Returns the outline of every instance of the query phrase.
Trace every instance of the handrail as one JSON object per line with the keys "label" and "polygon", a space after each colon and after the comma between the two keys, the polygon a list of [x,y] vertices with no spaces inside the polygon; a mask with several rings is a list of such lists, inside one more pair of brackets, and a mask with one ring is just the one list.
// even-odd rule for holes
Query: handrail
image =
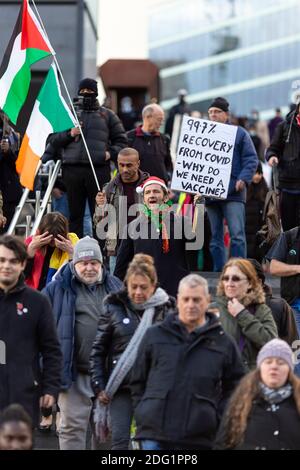
{"label": "handrail", "polygon": [[35,234],[38,227],[40,223],[44,213],[47,207],[49,199],[58,175],[61,167],[61,160],[58,160],[56,163],[52,173],[51,178],[48,184],[48,186],[42,201],[37,217],[36,217],[30,234],[33,235]]}
{"label": "handrail", "polygon": [[[35,221],[33,222],[33,226],[30,232],[31,219],[26,218],[26,237],[30,233],[35,233],[36,230],[47,207],[51,194],[53,188],[60,170],[61,166],[61,162],[59,159],[53,167],[53,165],[49,167],[48,186],[42,201],[41,200],[41,193],[39,190],[35,191],[35,199],[30,199],[29,197],[30,189],[24,188],[22,196],[15,210],[15,212],[7,232],[7,234],[13,234],[15,230],[18,225],[18,221],[20,217],[22,211],[26,203],[35,203]],[[21,225],[24,227],[24,224]]]}
{"label": "handrail", "polygon": [[7,234],[13,234],[14,232],[18,221],[22,210],[28,198],[30,191],[28,188],[25,188],[23,192],[22,196],[15,210],[15,212],[9,227],[7,231]]}

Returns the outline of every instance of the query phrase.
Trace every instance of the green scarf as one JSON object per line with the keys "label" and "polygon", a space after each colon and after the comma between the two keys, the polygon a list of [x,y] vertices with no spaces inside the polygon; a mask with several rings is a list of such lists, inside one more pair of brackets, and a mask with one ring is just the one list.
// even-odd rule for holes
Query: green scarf
{"label": "green scarf", "polygon": [[162,226],[163,220],[167,214],[169,210],[170,206],[172,206],[172,201],[170,200],[165,203],[159,205],[158,210],[157,212],[153,213],[153,211],[144,204],[142,208],[143,213],[152,221],[155,226],[156,229],[160,231],[162,230]]}

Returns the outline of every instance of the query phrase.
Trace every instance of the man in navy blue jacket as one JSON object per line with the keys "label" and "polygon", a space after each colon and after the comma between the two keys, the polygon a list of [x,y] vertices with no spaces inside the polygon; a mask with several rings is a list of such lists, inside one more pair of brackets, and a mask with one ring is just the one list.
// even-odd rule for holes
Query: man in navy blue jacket
{"label": "man in navy blue jacket", "polygon": [[[230,251],[232,257],[247,257],[246,247],[245,220],[246,187],[250,183],[258,165],[258,158],[254,146],[250,137],[246,130],[241,127],[238,127],[233,153],[232,166],[228,194],[226,200],[207,200],[207,210],[211,228],[212,235],[210,245],[210,249],[213,260],[213,269],[218,272],[221,271],[225,263],[224,230],[224,219],[226,219],[228,226],[231,240]],[[229,104],[225,98],[217,97],[212,103],[208,110],[209,120],[229,125]]]}

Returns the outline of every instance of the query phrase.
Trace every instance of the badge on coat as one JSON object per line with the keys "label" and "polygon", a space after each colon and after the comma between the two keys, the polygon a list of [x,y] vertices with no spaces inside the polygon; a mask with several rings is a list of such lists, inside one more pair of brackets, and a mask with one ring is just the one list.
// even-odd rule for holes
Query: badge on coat
{"label": "badge on coat", "polygon": [[130,323],[130,319],[128,318],[124,318],[123,321],[124,324],[129,324]]}
{"label": "badge on coat", "polygon": [[23,304],[18,302],[16,303],[17,313],[20,316],[24,314],[24,313],[28,313],[28,309],[26,307],[24,308]]}

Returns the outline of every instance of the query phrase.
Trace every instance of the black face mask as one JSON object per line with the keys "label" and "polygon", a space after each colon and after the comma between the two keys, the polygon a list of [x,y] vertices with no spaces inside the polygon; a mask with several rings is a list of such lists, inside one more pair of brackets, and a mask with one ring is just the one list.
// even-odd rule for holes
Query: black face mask
{"label": "black face mask", "polygon": [[78,96],[82,96],[83,97],[82,101],[82,105],[84,109],[91,109],[95,104],[97,96],[96,93],[82,93]]}

